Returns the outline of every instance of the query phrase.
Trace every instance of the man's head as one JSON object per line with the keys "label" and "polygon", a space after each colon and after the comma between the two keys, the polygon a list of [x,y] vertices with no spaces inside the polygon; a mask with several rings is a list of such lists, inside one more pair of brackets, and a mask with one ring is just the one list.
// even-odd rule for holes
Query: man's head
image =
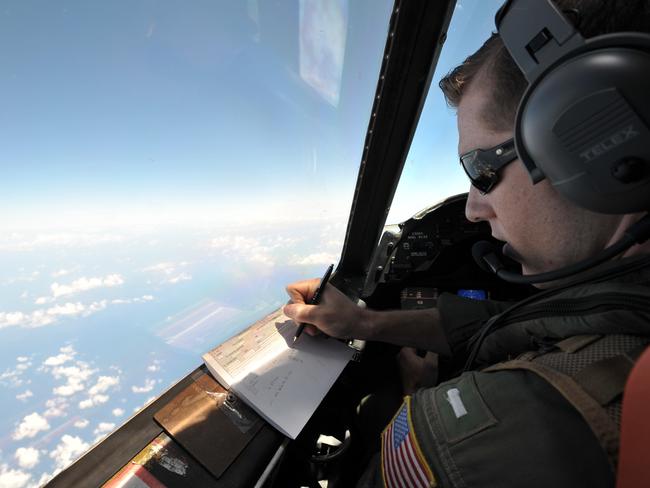
{"label": "man's head", "polygon": [[[525,275],[556,269],[594,255],[620,238],[623,231],[640,215],[611,215],[597,214],[577,207],[562,197],[546,180],[534,186],[522,163],[517,160],[499,171],[499,181],[488,194],[482,195],[474,186],[470,190],[466,211],[468,219],[475,221],[481,220],[489,222],[496,238],[507,242],[503,252],[521,262]],[[440,85],[450,105],[458,109],[459,153],[463,154],[471,150],[492,148],[512,138],[517,106],[527,86],[526,80],[513,61],[498,35],[490,37],[481,48],[441,80]],[[556,0],[556,4],[568,14],[584,37],[619,31],[650,31],[650,3],[646,0],[632,1],[610,0]]]}

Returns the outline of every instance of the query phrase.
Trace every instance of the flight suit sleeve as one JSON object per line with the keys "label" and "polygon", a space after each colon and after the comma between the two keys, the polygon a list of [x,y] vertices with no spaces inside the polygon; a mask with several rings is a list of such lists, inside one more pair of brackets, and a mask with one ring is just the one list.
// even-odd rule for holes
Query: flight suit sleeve
{"label": "flight suit sleeve", "polygon": [[442,293],[438,299],[437,306],[441,319],[441,323],[448,343],[453,354],[464,349],[468,339],[474,335],[485,321],[509,307],[512,303],[489,300],[478,300],[459,296],[449,293]]}
{"label": "flight suit sleeve", "polygon": [[407,397],[391,422],[382,433],[381,464],[377,469],[380,479],[378,486],[439,487],[466,488],[484,486],[494,488],[545,487],[565,488],[583,486],[602,488],[614,486],[615,478],[606,456],[587,424],[556,390],[534,374],[524,371],[501,371],[488,373],[470,372],[434,388],[420,390],[412,397]]}

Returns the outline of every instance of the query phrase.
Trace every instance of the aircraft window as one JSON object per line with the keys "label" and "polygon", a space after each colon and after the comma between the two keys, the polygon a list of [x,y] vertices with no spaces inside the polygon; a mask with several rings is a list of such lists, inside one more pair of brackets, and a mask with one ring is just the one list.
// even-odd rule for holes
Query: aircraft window
{"label": "aircraft window", "polygon": [[450,24],[446,41],[441,53],[431,84],[430,89],[404,167],[387,220],[387,224],[394,224],[407,220],[419,211],[447,197],[469,191],[469,182],[458,162],[457,144],[458,140],[455,113],[453,109],[447,107],[444,97],[438,85],[440,79],[479,47],[489,36],[494,29],[494,15],[504,0],[462,0],[457,3]]}
{"label": "aircraft window", "polygon": [[19,0],[4,2],[0,14],[0,168],[0,389],[3,414],[0,419],[0,486],[41,485],[202,361],[199,355],[285,302],[284,284],[297,279],[321,275],[326,265],[339,259],[385,42],[393,1],[297,0],[292,2],[232,1],[158,3],[142,0],[111,2],[40,2]]}

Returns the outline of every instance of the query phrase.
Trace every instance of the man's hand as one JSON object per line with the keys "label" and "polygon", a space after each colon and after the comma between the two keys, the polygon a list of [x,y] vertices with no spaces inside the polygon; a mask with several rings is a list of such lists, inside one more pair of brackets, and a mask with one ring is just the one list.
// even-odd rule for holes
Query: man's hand
{"label": "man's hand", "polygon": [[437,309],[378,311],[359,307],[333,286],[328,283],[318,305],[308,305],[320,283],[319,278],[292,283],[286,288],[291,300],[284,308],[284,314],[298,324],[302,323],[309,324],[304,329],[307,334],[314,335],[320,331],[333,337],[343,339],[357,339],[384,342],[404,346],[420,347],[447,356],[451,354],[443,329],[440,324],[440,316]]}
{"label": "man's hand", "polygon": [[346,339],[363,339],[365,335],[365,322],[364,309],[357,306],[334,286],[327,284],[319,304],[314,306],[308,304],[319,285],[320,279],[314,279],[301,281],[288,285],[286,289],[290,297],[290,303],[284,306],[284,314],[297,324],[306,323],[305,332],[311,335],[315,335],[320,331],[335,338]]}

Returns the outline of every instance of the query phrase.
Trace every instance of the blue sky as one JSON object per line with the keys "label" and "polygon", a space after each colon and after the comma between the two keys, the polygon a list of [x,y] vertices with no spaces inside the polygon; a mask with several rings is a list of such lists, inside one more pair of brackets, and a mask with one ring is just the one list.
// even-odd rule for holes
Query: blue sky
{"label": "blue sky", "polygon": [[[110,2],[80,1],[41,2],[18,0],[4,2],[0,10],[0,170],[0,401],[4,414],[0,422],[0,487],[38,486],[135,413],[141,406],[200,363],[200,354],[283,303],[287,282],[318,275],[340,255],[392,5],[390,1],[302,0],[284,3],[209,1],[156,3],[152,0]],[[406,165],[389,221],[403,220],[421,208],[468,187],[457,163],[455,117],[445,106],[435,81],[474,49],[491,30],[498,1],[460,1]]]}
{"label": "blue sky", "polygon": [[72,2],[50,3],[19,1],[9,3],[0,17],[0,42],[7,47],[0,56],[3,67],[0,88],[6,95],[0,120],[4,142],[0,163],[5,170],[0,185],[1,203],[36,220],[52,203],[59,211],[82,203],[92,209],[129,201],[129,206],[148,208],[162,202],[200,205],[205,201],[246,203],[285,199],[288,187],[296,199],[307,198],[318,190],[330,204],[345,199],[348,206],[360,155],[359,143],[367,126],[367,111],[374,88],[385,28],[375,29],[388,18],[389,2],[378,2],[371,8],[339,2],[304,1],[280,7],[254,2],[197,2],[190,9],[182,2],[166,2],[164,7],[153,2]]}

